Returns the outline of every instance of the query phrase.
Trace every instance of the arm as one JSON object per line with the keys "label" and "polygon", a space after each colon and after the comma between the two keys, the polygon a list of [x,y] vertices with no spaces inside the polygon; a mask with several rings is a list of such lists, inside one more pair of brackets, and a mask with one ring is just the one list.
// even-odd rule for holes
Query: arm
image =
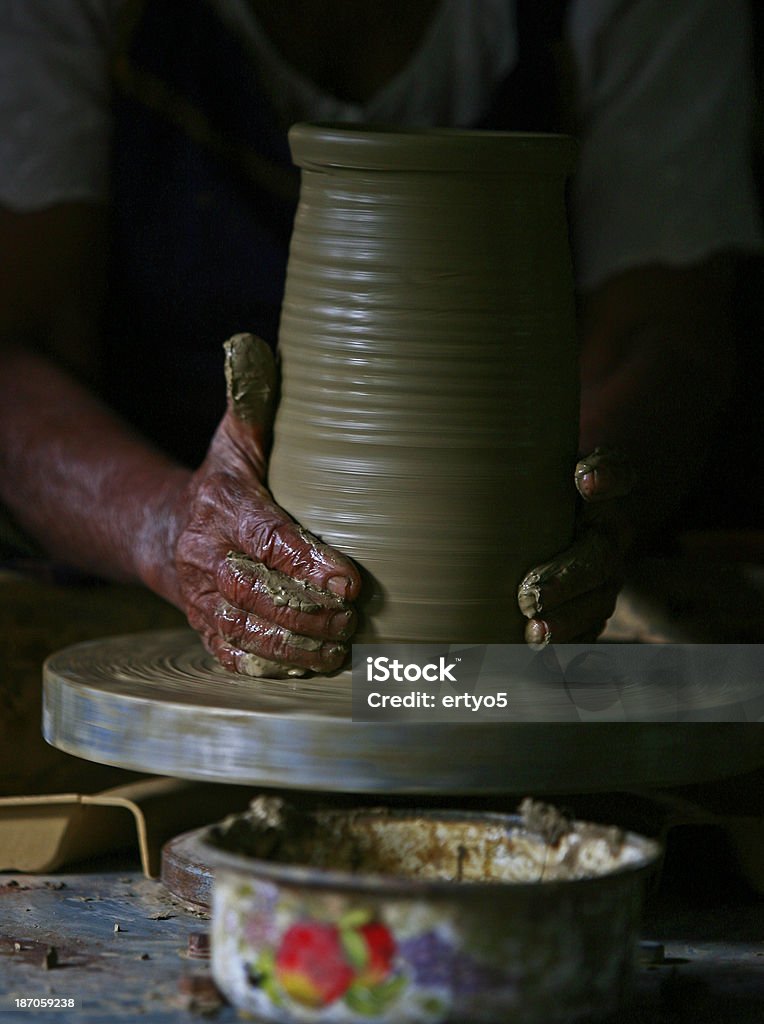
{"label": "arm", "polygon": [[576,470],[576,485],[582,500],[574,546],[551,562],[532,570],[520,586],[519,605],[529,619],[525,637],[534,644],[594,639],[612,613],[620,586],[623,562],[634,543],[653,535],[674,512],[701,469],[705,448],[719,422],[729,392],[734,356],[725,317],[730,281],[730,260],[720,257],[691,268],[650,267],[624,272],[582,298],[582,396],[580,452],[603,449],[603,455],[582,459]]}
{"label": "arm", "polygon": [[720,256],[687,268],[652,267],[635,269],[616,276],[583,297],[581,309],[582,350],[581,361],[582,396],[579,451],[587,453],[600,446],[623,451],[634,468],[639,482],[632,496],[642,534],[676,510],[680,498],[697,477],[707,447],[729,395],[735,359],[727,312],[732,275],[732,258]]}
{"label": "arm", "polygon": [[530,620],[525,636],[532,642],[594,638],[614,609],[623,560],[635,541],[654,537],[697,475],[708,439],[718,423],[730,383],[733,355],[725,321],[730,262],[717,254],[761,246],[748,151],[751,109],[748,14],[744,1],[689,0],[682,6],[645,0],[620,6],[571,4],[567,38],[573,50],[581,147],[578,167],[570,193],[577,281],[581,292],[582,374],[581,453],[608,446],[623,453],[617,460],[602,453],[579,464],[575,477],[581,500],[575,545],[552,562],[532,570],[520,586],[519,604]]}
{"label": "arm", "polygon": [[[240,418],[232,407],[224,416],[202,467],[192,474],[156,451],[100,403],[74,375],[97,377],[98,317],[105,234],[104,214],[96,206],[69,204],[30,214],[3,213],[0,219],[0,260],[7,269],[0,292],[0,493],[23,527],[55,555],[79,567],[115,579],[141,581],[185,611],[211,651],[229,668],[256,673],[273,670],[273,661],[300,670],[332,671],[342,662],[355,618],[349,605],[361,585],[353,564],[303,533],[272,501],[263,484],[268,424]],[[258,564],[321,595],[308,609],[282,603],[271,578],[263,579]],[[232,565],[225,557],[232,549],[250,560]]]}
{"label": "arm", "polygon": [[[82,382],[98,379],[98,317],[102,293],[106,227],[104,209],[90,204],[69,204],[30,213],[1,212],[0,219],[0,260],[7,270],[0,282],[0,496],[24,528],[53,555],[87,571],[120,580],[142,580],[164,526],[156,500],[160,482],[172,479],[178,487],[188,475],[146,446],[89,392]],[[172,599],[172,584],[168,578],[159,591]]]}

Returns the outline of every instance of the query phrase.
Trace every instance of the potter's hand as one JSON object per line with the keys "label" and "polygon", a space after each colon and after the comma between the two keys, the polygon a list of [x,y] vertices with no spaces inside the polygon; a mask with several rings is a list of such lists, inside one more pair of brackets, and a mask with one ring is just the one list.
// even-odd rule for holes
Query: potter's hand
{"label": "potter's hand", "polygon": [[227,669],[251,675],[302,675],[307,670],[325,673],[338,669],[345,660],[348,640],[356,623],[351,604],[361,587],[358,571],[350,561],[303,530],[275,503],[264,485],[266,466],[265,446],[271,423],[275,378],[274,360],[265,343],[250,335],[238,335],[226,343],[226,374],[229,406],[216,432],[204,463],[193,476],[185,495],[186,520],[177,540],[175,562],[183,610],[208,649]]}
{"label": "potter's hand", "polygon": [[578,463],[575,472],[575,485],[583,501],[577,518],[575,539],[571,547],[550,561],[531,570],[517,589],[520,611],[529,619],[525,632],[526,642],[537,649],[551,642],[592,642],[603,629],[615,606],[615,602],[622,583],[623,559],[634,537],[633,519],[629,513],[629,495],[634,485],[634,473],[627,461],[615,453],[596,448],[594,453]]}

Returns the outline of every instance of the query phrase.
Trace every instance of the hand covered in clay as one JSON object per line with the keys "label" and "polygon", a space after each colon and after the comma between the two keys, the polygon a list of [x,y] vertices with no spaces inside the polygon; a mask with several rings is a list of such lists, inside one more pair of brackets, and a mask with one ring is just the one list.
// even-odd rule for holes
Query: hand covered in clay
{"label": "hand covered in clay", "polygon": [[250,335],[237,335],[225,344],[228,408],[217,430],[203,464],[193,476],[184,497],[187,508],[185,522],[177,540],[175,560],[181,605],[209,651],[229,670],[256,676],[303,675],[307,670],[326,674],[340,668],[347,655],[347,642],[356,624],[351,604],[360,590],[360,576],[352,562],[305,531],[275,502],[265,486],[266,446],[271,424],[276,372],[273,357],[265,343]]}
{"label": "hand covered in clay", "polygon": [[579,462],[575,470],[575,484],[582,501],[576,524],[576,535],[572,546],[550,561],[530,570],[518,588],[518,603],[521,611],[529,619],[525,631],[525,641],[538,650],[549,643],[592,642],[603,629],[614,609],[617,596],[622,584],[624,558],[634,538],[634,525],[629,510],[629,495],[634,488],[635,476],[629,462],[615,453],[598,449]]}

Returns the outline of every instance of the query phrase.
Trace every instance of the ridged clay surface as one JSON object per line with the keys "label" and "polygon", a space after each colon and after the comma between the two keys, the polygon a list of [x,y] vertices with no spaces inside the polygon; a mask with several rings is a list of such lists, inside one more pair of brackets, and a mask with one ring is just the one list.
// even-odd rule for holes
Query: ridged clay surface
{"label": "ridged clay surface", "polygon": [[282,378],[269,479],[275,498],[305,527],[356,560],[365,575],[359,641],[422,642],[520,642],[524,631],[515,591],[525,572],[567,546],[572,535],[578,406],[578,375],[571,272],[563,189],[572,159],[572,143],[564,137],[459,132],[395,133],[301,125],[289,133],[294,160],[302,166],[301,196],[293,233],[279,339]]}

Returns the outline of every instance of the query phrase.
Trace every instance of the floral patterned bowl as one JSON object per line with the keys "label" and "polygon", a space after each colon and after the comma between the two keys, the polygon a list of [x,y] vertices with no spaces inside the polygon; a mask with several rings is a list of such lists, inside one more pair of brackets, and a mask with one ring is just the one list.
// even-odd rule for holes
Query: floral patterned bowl
{"label": "floral patterned bowl", "polygon": [[213,971],[217,984],[234,1005],[261,1021],[289,1024],[296,1022],[402,1024],[468,1021],[472,1024],[559,1024],[613,1013],[625,999],[633,972],[645,878],[660,853],[656,843],[628,832],[563,819],[548,808],[526,802],[523,816],[423,811],[355,810],[291,814],[271,798],[258,798],[249,814],[237,816],[209,830],[204,841],[215,874],[212,927]]}

